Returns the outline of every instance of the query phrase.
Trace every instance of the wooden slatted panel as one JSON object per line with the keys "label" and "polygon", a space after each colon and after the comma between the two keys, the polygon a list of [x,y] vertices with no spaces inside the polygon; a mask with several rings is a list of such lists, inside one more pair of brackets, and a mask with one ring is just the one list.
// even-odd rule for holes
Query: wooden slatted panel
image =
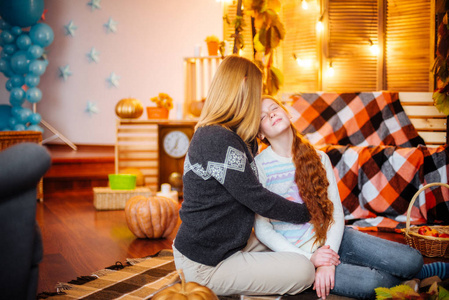
{"label": "wooden slatted panel", "polygon": [[438,111],[433,104],[432,93],[428,92],[412,93],[414,92],[399,92],[399,98],[400,100],[405,112],[421,137],[422,137],[428,146],[437,146],[445,144],[446,140],[446,116]]}
{"label": "wooden slatted panel", "polygon": [[327,66],[323,66],[323,90],[328,91],[346,92],[363,91],[372,91],[377,90],[377,55],[372,54],[370,50],[370,39],[377,46],[378,11],[377,8],[377,0],[333,0],[328,2],[328,16],[329,28],[328,47],[329,51],[328,58],[328,64],[331,60],[334,71],[334,76],[326,76]]}
{"label": "wooden slatted panel", "polygon": [[[223,15],[229,19],[232,24],[228,24],[224,19],[223,24],[223,28],[224,32],[223,34],[223,38],[226,44],[226,54],[228,55],[233,53],[234,42],[234,38],[231,36],[235,33],[235,29],[232,23],[235,20],[237,11],[237,0],[234,0],[230,3],[225,3],[224,7]],[[244,47],[240,54],[240,55],[249,59],[253,60],[253,43],[251,25],[251,19],[248,15],[244,15],[245,25],[242,32],[244,39]]]}
{"label": "wooden slatted panel", "polygon": [[[283,91],[288,92],[311,92],[319,90],[318,86],[319,66],[319,59],[317,51],[317,46],[318,40],[316,28],[316,24],[319,18],[319,5],[316,0],[308,1],[308,9],[304,10],[301,6],[301,1],[295,0],[286,0],[282,2],[282,20],[286,29],[286,35],[282,45],[283,64],[284,84]],[[298,64],[293,55],[302,61],[302,65]]]}
{"label": "wooden slatted panel", "polygon": [[117,122],[116,145],[116,153],[115,158],[116,172],[120,172],[126,168],[137,168],[143,173],[145,180],[145,185],[150,187],[154,191],[158,191],[158,163],[159,159],[158,152],[158,128],[157,124],[133,124],[118,120]]}
{"label": "wooden slatted panel", "polygon": [[190,113],[190,108],[193,101],[200,101],[205,98],[206,98],[208,90],[214,75],[218,67],[222,60],[222,58],[218,56],[209,56],[207,57],[190,57],[184,59],[184,79],[185,89],[184,108],[183,112],[186,119],[195,118],[199,117]]}
{"label": "wooden slatted panel", "polygon": [[431,78],[430,70],[433,60],[433,49],[434,39],[431,0],[388,0],[386,8],[385,53],[386,89],[389,90],[423,92],[433,91],[433,82]]}

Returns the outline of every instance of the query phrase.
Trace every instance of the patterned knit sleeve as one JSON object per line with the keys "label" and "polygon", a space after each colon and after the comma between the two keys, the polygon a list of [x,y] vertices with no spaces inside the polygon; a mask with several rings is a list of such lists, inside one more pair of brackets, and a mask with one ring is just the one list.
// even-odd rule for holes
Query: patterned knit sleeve
{"label": "patterned knit sleeve", "polygon": [[218,126],[208,126],[212,128],[201,128],[204,130],[196,130],[197,137],[191,143],[184,167],[184,173],[191,171],[204,180],[215,180],[219,182],[233,198],[254,212],[266,217],[288,222],[297,223],[303,223],[309,221],[310,217],[307,209],[304,205],[291,202],[276,194],[269,191],[262,186],[257,177],[257,168],[254,160],[246,144],[242,141],[238,135],[231,131]]}

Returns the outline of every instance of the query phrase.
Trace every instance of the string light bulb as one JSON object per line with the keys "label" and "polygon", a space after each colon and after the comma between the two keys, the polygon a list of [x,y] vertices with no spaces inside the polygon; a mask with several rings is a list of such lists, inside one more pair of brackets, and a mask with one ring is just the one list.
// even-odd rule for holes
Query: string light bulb
{"label": "string light bulb", "polygon": [[302,9],[307,10],[308,8],[308,4],[306,0],[302,0],[302,4],[301,2]]}
{"label": "string light bulb", "polygon": [[323,31],[324,30],[324,26],[322,21],[321,20],[317,22],[316,26],[316,30],[319,32]]}
{"label": "string light bulb", "polygon": [[332,61],[330,61],[329,66],[326,72],[326,76],[329,77],[333,77],[335,72],[334,70]]}
{"label": "string light bulb", "polygon": [[373,55],[378,55],[379,51],[379,50],[378,46],[373,43],[371,39],[369,39],[370,46],[370,50]]}

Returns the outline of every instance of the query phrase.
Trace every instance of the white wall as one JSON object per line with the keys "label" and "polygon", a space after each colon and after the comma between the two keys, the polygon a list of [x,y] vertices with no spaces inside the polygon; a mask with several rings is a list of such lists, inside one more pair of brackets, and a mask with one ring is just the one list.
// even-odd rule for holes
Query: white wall
{"label": "white wall", "polygon": [[[152,106],[151,98],[162,92],[168,93],[175,100],[175,107],[170,114],[170,118],[174,119],[182,115],[182,104],[184,96],[183,58],[193,56],[195,45],[200,44],[205,54],[206,46],[204,40],[207,35],[217,35],[221,40],[223,36],[221,4],[215,0],[166,0],[162,1],[150,0],[104,0],[100,2],[101,9],[92,11],[87,0],[45,0],[46,16],[45,22],[54,30],[54,42],[46,48],[49,64],[38,86],[43,92],[42,100],[37,105],[37,110],[47,122],[76,144],[111,145],[115,143],[115,105],[121,98],[134,97],[140,100],[144,106]],[[0,104],[9,104],[9,93],[5,87],[6,78],[0,72]],[[104,26],[110,17],[118,23],[116,33],[107,33]],[[60,77],[58,67],[68,65],[73,74],[65,81]],[[93,46],[100,53],[98,63],[90,62],[86,55]],[[66,35],[64,27],[72,20],[78,28],[73,37]],[[120,76],[118,88],[109,85],[107,79],[112,72]],[[99,113],[90,114],[86,112],[87,101],[95,103]],[[53,135],[45,128],[44,139]],[[55,140],[57,144],[62,140]],[[146,113],[141,117],[146,118]]]}

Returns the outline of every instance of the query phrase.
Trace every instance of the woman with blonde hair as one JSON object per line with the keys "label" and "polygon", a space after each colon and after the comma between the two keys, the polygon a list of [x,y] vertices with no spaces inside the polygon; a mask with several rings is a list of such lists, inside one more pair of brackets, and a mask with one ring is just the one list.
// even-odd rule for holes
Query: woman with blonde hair
{"label": "woman with blonde hair", "polygon": [[[428,265],[422,270],[423,258],[418,251],[408,246],[368,235],[344,226],[344,216],[332,165],[326,153],[314,148],[296,129],[291,122],[287,109],[275,98],[263,95],[259,139],[270,145],[255,158],[261,183],[270,190],[296,203],[305,203],[312,218],[307,224],[293,224],[280,221],[275,218],[266,218],[256,215],[255,234],[260,241],[274,251],[289,251],[301,254],[310,259],[316,269],[314,287],[318,297],[325,299],[330,292],[349,297],[360,299],[374,298],[376,287],[390,287],[415,276],[421,278],[430,274],[427,269],[433,270],[437,265]],[[327,256],[338,253],[340,261],[332,265],[326,264]],[[435,275],[445,274],[445,266],[441,266],[441,273],[432,271]]]}
{"label": "woman with blonde hair", "polygon": [[[262,187],[257,177],[257,172],[253,156],[257,151],[256,137],[260,122],[262,82],[262,72],[252,61],[232,54],[224,59],[217,70],[212,82],[184,163],[183,192],[184,198],[180,212],[180,216],[182,221],[173,245],[176,268],[183,269],[187,281],[195,281],[210,288],[218,295],[242,294],[251,295],[286,294],[296,294],[311,286],[314,280],[314,266],[305,256],[295,253],[278,253],[270,251],[256,240],[252,232],[256,213],[263,216],[299,224],[309,221],[309,215],[305,205],[292,202]],[[336,255],[326,261],[329,265],[338,260]]]}

